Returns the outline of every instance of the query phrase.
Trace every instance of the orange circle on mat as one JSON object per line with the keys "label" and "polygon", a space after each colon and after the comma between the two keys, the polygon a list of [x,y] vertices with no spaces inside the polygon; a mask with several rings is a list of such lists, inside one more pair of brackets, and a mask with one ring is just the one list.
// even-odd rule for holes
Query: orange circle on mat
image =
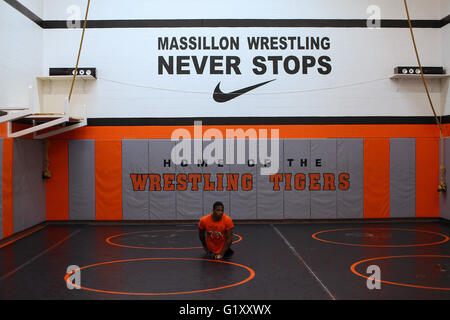
{"label": "orange circle on mat", "polygon": [[[67,273],[64,278],[67,284],[79,289],[96,292],[113,294],[130,295],[143,295],[147,296],[166,295],[171,295],[188,294],[197,293],[220,290],[236,286],[241,285],[252,280],[255,276],[254,270],[246,266],[239,264],[226,261],[218,260],[203,259],[191,258],[141,258],[139,259],[134,259],[111,261],[107,262],[103,262],[81,267],[72,271],[71,273]],[[197,290],[193,291],[157,293],[139,293],[131,292],[111,291],[89,288],[77,285],[72,282],[68,279],[72,274],[81,270],[97,266],[102,265],[125,262],[136,261],[144,261],[147,260],[180,260],[203,261],[214,262],[219,263],[223,263],[236,266],[242,268],[246,269],[250,274],[247,278],[239,282],[224,286],[213,288]]]}
{"label": "orange circle on mat", "polygon": [[428,246],[441,244],[448,241],[449,237],[443,234],[435,232],[423,230],[413,229],[389,228],[374,228],[371,230],[390,230],[411,231],[420,232],[438,235],[444,238],[442,241],[436,242],[419,244],[407,245],[371,245],[357,244],[341,242],[332,241],[319,238],[317,235],[323,233],[338,231],[353,230],[360,230],[364,228],[348,228],[344,229],[336,229],[324,230],[316,233],[312,235],[312,238],[323,242],[335,244],[352,246],[371,247],[407,247]]}
{"label": "orange circle on mat", "polygon": [[[139,249],[150,250],[182,250],[195,249],[199,249],[203,248],[201,246],[195,247],[173,248],[159,248],[147,247],[131,246],[119,244],[112,242],[111,239],[114,238],[126,235],[143,233],[156,232],[176,232],[180,231],[185,232],[194,232],[197,230],[152,230],[150,231],[140,231],[127,233],[119,234],[111,236],[106,239],[106,242],[112,245],[129,248]],[[238,237],[238,239],[237,240],[232,242],[233,244],[241,241],[242,237],[239,235],[235,233],[232,234]]]}
{"label": "orange circle on mat", "polygon": [[[446,258],[450,258],[450,256],[440,255],[405,255],[403,256],[392,256],[373,258],[360,261],[353,264],[350,268],[353,273],[359,276],[364,278],[369,279],[369,277],[359,273],[355,270],[356,266],[365,262],[377,260],[397,258],[409,258],[413,257],[428,258],[442,257]],[[410,284],[400,283],[382,280],[376,280],[374,281],[401,286],[419,288],[423,289],[438,290],[445,290],[449,292],[450,288],[446,288],[434,287],[416,285]]]}

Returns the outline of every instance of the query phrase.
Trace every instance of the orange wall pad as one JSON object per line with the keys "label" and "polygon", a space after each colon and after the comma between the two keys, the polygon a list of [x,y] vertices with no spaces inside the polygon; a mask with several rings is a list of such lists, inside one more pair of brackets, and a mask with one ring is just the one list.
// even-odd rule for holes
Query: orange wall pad
{"label": "orange wall pad", "polygon": [[390,148],[390,142],[388,138],[378,138],[374,139],[364,139],[364,218],[389,218],[390,204]]}
{"label": "orange wall pad", "polygon": [[48,155],[49,159],[49,169],[51,173],[51,178],[46,180],[46,192],[47,214],[47,220],[69,220],[69,204],[68,181],[68,140],[52,140],[49,145]]}
{"label": "orange wall pad", "polygon": [[[264,129],[268,130],[267,133],[269,139],[271,136],[270,129],[279,129],[279,139],[338,138],[349,138],[382,137],[386,138],[433,137],[439,137],[439,128],[435,125],[294,125],[264,126],[261,125],[257,126],[202,126],[202,132],[212,128],[220,130],[224,138],[226,137],[226,129],[254,129],[258,131]],[[189,131],[193,139],[194,137],[194,126],[88,126],[58,136],[58,139],[93,139],[97,140],[142,139],[170,139],[173,132],[177,129],[183,128]]]}
{"label": "orange wall pad", "polygon": [[446,137],[450,137],[450,124],[443,124],[442,126],[443,132],[443,136]]}
{"label": "orange wall pad", "polygon": [[418,138],[416,141],[416,217],[439,217],[439,194],[437,190],[439,182],[439,138]]}
{"label": "orange wall pad", "polygon": [[96,220],[122,220],[122,145],[120,140],[115,140],[113,141],[95,141],[95,204]]}
{"label": "orange wall pad", "polygon": [[5,138],[3,141],[3,173],[2,179],[3,192],[2,196],[3,206],[3,239],[13,234],[13,168],[13,140]]}

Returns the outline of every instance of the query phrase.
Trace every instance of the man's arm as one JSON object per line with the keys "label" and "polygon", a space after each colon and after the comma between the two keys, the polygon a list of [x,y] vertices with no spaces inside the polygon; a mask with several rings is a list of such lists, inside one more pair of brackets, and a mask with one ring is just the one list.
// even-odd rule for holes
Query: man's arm
{"label": "man's arm", "polygon": [[229,248],[232,242],[232,230],[234,229],[230,229],[225,231],[225,243],[222,250],[220,254],[216,255],[217,260],[218,259],[222,259],[224,255]]}
{"label": "man's arm", "polygon": [[210,253],[209,249],[207,247],[205,234],[205,230],[203,230],[199,228],[198,231],[199,229],[199,238],[205,251],[208,253]]}

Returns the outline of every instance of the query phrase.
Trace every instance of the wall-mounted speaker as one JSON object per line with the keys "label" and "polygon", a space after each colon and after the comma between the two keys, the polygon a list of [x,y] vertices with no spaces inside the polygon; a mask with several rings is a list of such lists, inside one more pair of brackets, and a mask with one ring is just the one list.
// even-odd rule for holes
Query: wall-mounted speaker
{"label": "wall-mounted speaker", "polygon": [[[420,74],[420,68],[417,66],[399,66],[395,68],[394,69],[394,73],[397,74]],[[426,74],[445,74],[445,71],[443,67],[422,67],[423,73]]]}
{"label": "wall-mounted speaker", "polygon": [[[73,75],[75,71],[75,68],[49,68],[49,75],[52,76],[62,76]],[[96,68],[92,67],[79,67],[81,68],[77,68],[77,74],[80,75],[90,75],[96,78]]]}

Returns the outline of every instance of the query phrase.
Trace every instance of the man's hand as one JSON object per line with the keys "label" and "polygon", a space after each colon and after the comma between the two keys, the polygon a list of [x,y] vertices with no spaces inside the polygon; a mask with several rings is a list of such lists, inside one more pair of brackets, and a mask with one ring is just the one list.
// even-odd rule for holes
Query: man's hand
{"label": "man's hand", "polygon": [[225,243],[223,248],[221,252],[220,253],[215,255],[215,259],[219,260],[223,259],[223,258],[225,254],[229,248],[232,242],[232,229],[228,229],[230,230],[226,230],[225,235]]}

